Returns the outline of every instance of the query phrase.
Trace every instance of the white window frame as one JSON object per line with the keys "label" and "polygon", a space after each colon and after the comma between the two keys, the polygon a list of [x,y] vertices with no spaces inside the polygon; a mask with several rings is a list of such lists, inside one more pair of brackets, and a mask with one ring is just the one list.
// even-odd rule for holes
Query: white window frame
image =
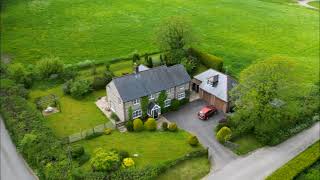
{"label": "white window frame", "polygon": [[136,109],[138,110],[133,111],[132,116],[133,119],[135,119],[142,116],[142,112],[141,109]]}
{"label": "white window frame", "polygon": [[138,99],[134,99],[133,101],[133,105],[139,105],[140,104],[140,100]]}
{"label": "white window frame", "polygon": [[154,100],[155,99],[155,95],[151,94],[149,96],[149,100]]}
{"label": "white window frame", "polygon": [[[164,106],[165,108],[171,106],[171,99],[166,99],[164,102]],[[168,104],[168,102],[169,102],[169,103]]]}
{"label": "white window frame", "polygon": [[180,92],[179,94],[178,92],[177,99],[180,100],[185,98],[185,92]]}
{"label": "white window frame", "polygon": [[183,85],[181,88],[180,86],[180,90],[184,90],[185,88]]}

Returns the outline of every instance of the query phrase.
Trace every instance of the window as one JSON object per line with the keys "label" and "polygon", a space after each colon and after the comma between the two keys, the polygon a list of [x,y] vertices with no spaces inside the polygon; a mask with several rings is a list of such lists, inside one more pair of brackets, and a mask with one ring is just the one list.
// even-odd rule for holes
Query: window
{"label": "window", "polygon": [[137,105],[141,102],[140,101],[139,99],[135,99],[134,101],[133,99],[133,105]]}
{"label": "window", "polygon": [[184,90],[184,86],[183,86],[179,88],[181,89],[179,90]]}
{"label": "window", "polygon": [[185,92],[182,92],[178,94],[177,99],[180,100],[184,98],[185,98]]}
{"label": "window", "polygon": [[155,99],[155,96],[152,94],[149,95],[149,100],[151,100]]}
{"label": "window", "polygon": [[135,119],[142,116],[142,111],[140,109],[136,109],[138,110],[133,111],[132,118]]}
{"label": "window", "polygon": [[171,104],[171,99],[168,99],[164,101],[164,107],[169,107]]}

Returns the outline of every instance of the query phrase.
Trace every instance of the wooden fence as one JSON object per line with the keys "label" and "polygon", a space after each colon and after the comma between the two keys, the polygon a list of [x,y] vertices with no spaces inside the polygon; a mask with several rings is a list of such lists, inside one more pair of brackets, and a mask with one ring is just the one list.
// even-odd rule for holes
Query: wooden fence
{"label": "wooden fence", "polygon": [[88,136],[92,135],[94,133],[98,133],[105,132],[103,131],[107,128],[114,129],[117,127],[110,121],[109,122],[96,126],[93,128],[82,131],[78,133],[73,134],[67,137],[63,138],[63,143],[72,143],[84,139]]}

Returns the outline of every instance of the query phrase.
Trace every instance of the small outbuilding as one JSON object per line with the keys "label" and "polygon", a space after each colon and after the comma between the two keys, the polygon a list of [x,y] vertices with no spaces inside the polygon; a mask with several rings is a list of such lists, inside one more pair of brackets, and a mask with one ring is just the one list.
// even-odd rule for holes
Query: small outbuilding
{"label": "small outbuilding", "polygon": [[208,69],[208,70],[199,74],[195,76],[194,77],[191,82],[191,87],[192,91],[198,93],[200,98],[206,100],[210,105],[214,105],[217,109],[222,111],[226,113],[230,111],[231,105],[229,95],[230,90],[235,86],[236,86],[236,82],[234,79],[227,75],[218,71],[212,69]]}

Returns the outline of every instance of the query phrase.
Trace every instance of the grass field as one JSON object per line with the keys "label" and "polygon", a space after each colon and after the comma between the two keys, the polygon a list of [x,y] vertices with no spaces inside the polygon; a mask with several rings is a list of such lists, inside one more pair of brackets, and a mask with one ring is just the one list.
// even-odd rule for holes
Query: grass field
{"label": "grass field", "polygon": [[[109,150],[113,148],[120,150],[125,150],[129,152],[131,156],[134,154],[138,154],[139,156],[134,158],[135,163],[137,167],[144,167],[148,165],[154,165],[168,161],[174,160],[178,158],[183,156],[189,152],[202,148],[201,146],[196,147],[192,147],[187,143],[188,133],[182,130],[177,131],[179,132],[149,132],[145,131],[137,133],[122,133],[115,131],[110,135],[104,135],[91,140],[83,140],[74,144],[79,144],[83,145],[85,149],[88,153],[92,155],[95,149],[100,147]],[[88,163],[84,164],[84,168],[88,170],[90,167]]]}
{"label": "grass field", "polygon": [[320,1],[313,1],[309,3],[308,4],[319,9],[320,7]]}
{"label": "grass field", "polygon": [[59,86],[45,90],[41,89],[33,89],[30,94],[30,101],[34,102],[32,101],[37,97],[43,96],[51,94],[58,96],[61,106],[62,112],[50,115],[46,117],[46,123],[48,127],[51,127],[58,137],[62,137],[70,135],[74,133],[80,132],[80,131],[95,127],[97,125],[107,122],[108,120],[96,106],[95,103],[96,99],[100,97],[105,96],[105,91],[103,90],[94,92],[86,97],[80,100],[75,99],[70,96],[64,96],[60,84]]}
{"label": "grass field", "polygon": [[238,147],[234,149],[232,149],[235,153],[239,155],[243,155],[247,154],[247,153],[255,150],[264,146],[264,145],[259,142],[258,141],[253,135],[247,135],[242,137],[241,137],[237,139],[233,140],[233,144],[234,143],[238,145]]}
{"label": "grass field", "polygon": [[186,2],[182,0],[169,0],[165,1],[149,0],[138,0],[134,2],[127,0],[118,1],[114,0],[107,1],[101,0],[86,1],[82,0],[71,0],[67,1],[59,0],[5,0],[1,1],[3,8],[1,12],[2,27],[1,50],[2,55],[8,55],[13,58],[13,62],[33,63],[43,57],[51,55],[57,56],[67,63],[74,63],[88,59],[93,60],[110,59],[130,55],[133,51],[144,52],[157,50],[157,46],[154,42],[155,29],[162,20],[170,16],[184,16],[194,28],[194,32],[198,36],[199,42],[196,46],[203,50],[224,58],[226,67],[231,74],[236,75],[245,67],[255,61],[274,55],[281,55],[295,58],[301,65],[305,64],[311,72],[311,76],[306,76],[306,80],[313,80],[317,78],[319,51],[319,17],[318,12],[293,4],[291,0],[282,1],[278,0],[248,0],[244,1],[224,0],[194,0]]}
{"label": "grass field", "polygon": [[210,164],[208,161],[207,157],[199,157],[201,158],[197,158],[185,161],[177,165],[173,168],[168,170],[164,173],[160,175],[157,179],[158,180],[196,180],[200,179],[209,173],[210,169]]}

